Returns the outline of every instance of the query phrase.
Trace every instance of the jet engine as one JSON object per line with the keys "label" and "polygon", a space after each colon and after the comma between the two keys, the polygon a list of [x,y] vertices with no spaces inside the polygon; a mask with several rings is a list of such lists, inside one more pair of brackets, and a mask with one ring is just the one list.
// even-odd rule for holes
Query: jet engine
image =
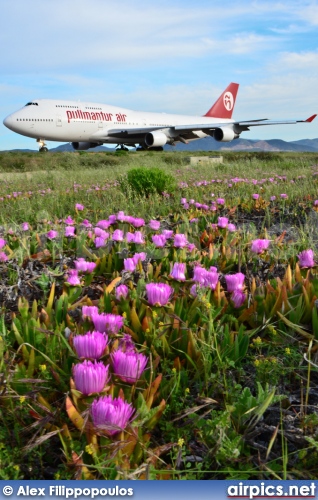
{"label": "jet engine", "polygon": [[101,144],[96,143],[86,142],[72,142],[72,147],[76,150],[80,151],[85,150],[99,146]]}
{"label": "jet engine", "polygon": [[159,131],[153,131],[155,132],[150,132],[146,134],[144,141],[145,145],[149,148],[154,147],[158,147],[163,146],[167,143],[168,139],[168,138],[163,132]]}
{"label": "jet engine", "polygon": [[213,136],[216,141],[221,142],[229,142],[239,137],[239,134],[236,134],[233,129],[229,128],[216,128],[214,131]]}

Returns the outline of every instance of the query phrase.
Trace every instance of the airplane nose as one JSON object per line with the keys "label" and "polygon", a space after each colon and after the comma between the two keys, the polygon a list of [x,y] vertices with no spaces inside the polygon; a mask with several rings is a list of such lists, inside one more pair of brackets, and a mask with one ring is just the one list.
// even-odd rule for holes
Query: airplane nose
{"label": "airplane nose", "polygon": [[12,129],[13,124],[13,120],[12,115],[8,115],[3,121],[3,123],[7,128]]}

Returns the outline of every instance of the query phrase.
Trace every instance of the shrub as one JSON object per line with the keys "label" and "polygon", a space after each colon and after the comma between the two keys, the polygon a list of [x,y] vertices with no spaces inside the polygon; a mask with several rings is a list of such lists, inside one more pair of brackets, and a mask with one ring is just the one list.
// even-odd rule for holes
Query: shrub
{"label": "shrub", "polygon": [[126,195],[130,190],[138,194],[138,195],[148,197],[152,194],[156,194],[162,195],[163,192],[172,192],[176,186],[176,182],[174,178],[159,168],[153,168],[149,169],[145,168],[135,168],[128,171],[127,175],[118,179],[120,187]]}

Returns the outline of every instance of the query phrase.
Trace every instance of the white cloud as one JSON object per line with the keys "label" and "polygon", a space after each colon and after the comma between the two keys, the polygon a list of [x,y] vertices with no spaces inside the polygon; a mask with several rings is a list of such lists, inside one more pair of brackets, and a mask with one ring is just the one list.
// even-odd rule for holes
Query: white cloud
{"label": "white cloud", "polygon": [[315,51],[291,52],[284,52],[280,55],[276,64],[278,64],[286,69],[291,69],[295,71],[303,70],[307,70],[315,72],[318,77],[318,50]]}
{"label": "white cloud", "polygon": [[308,23],[309,25],[316,26],[318,25],[318,6],[316,2],[309,2],[309,5],[303,6],[296,10],[299,18],[300,19]]}

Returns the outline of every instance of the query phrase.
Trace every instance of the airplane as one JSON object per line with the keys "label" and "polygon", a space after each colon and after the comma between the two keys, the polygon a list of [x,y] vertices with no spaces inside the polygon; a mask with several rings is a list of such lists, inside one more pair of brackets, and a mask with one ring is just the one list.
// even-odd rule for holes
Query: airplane
{"label": "airplane", "polygon": [[290,120],[274,121],[266,119],[239,121],[232,119],[239,84],[231,82],[228,86],[204,116],[188,116],[173,114],[146,112],[137,111],[104,104],[66,100],[58,100],[40,99],[30,101],[22,108],[6,117],[3,122],[6,127],[19,134],[36,139],[39,145],[39,152],[48,151],[45,141],[70,142],[75,150],[87,150],[105,144],[116,144],[122,149],[139,145],[138,149],[161,150],[165,144],[175,145],[178,141],[186,144],[191,141],[211,136],[217,141],[228,142],[238,138],[242,132],[256,126],[304,123],[311,123],[317,115],[315,114],[304,120]]}

